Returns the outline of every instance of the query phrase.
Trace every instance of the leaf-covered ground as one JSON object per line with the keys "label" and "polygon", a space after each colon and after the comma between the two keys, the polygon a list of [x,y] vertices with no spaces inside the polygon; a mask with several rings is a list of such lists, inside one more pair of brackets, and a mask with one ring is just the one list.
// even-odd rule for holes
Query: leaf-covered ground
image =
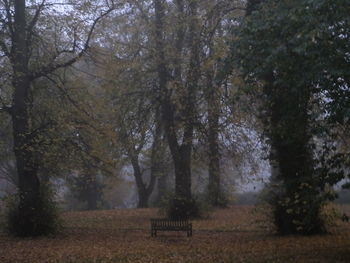
{"label": "leaf-covered ground", "polygon": [[0,233],[0,262],[58,262],[63,263],[98,262],[102,263],[113,262],[177,262],[275,262],[350,262],[350,223],[339,223],[331,229],[331,234],[315,236],[292,236],[280,237],[275,235],[258,223],[261,218],[259,214],[255,213],[253,207],[237,206],[228,209],[216,210],[208,219],[195,221],[193,223],[194,230],[193,237],[187,238],[185,232],[159,232],[157,237],[150,237],[150,218],[159,216],[156,209],[137,209],[87,212],[70,212],[64,214],[65,228],[64,232],[56,237],[28,239],[18,239]]}

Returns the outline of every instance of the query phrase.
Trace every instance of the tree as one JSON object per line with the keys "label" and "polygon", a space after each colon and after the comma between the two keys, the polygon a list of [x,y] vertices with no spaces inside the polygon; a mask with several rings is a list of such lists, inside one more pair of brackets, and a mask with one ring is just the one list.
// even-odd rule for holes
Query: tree
{"label": "tree", "polygon": [[203,91],[206,99],[207,117],[203,126],[206,128],[206,136],[205,141],[208,145],[207,155],[209,160],[208,165],[209,178],[208,187],[208,198],[210,203],[214,206],[218,206],[225,205],[223,201],[225,199],[221,183],[221,169],[220,164],[222,143],[219,137],[225,130],[229,130],[227,123],[232,122],[227,120],[233,117],[225,116],[223,113],[228,105],[232,103],[232,97],[228,96],[226,91],[231,75],[231,70],[227,70],[228,66],[225,58],[230,55],[229,44],[232,40],[233,35],[230,32],[230,27],[240,15],[240,11],[244,8],[239,3],[228,1],[210,1],[206,3],[205,12],[201,21],[202,28],[201,41],[201,62],[202,60],[201,68],[205,76],[201,85],[205,86]]}
{"label": "tree", "polygon": [[[149,63],[147,60],[148,56],[148,41],[144,37],[147,33],[147,29],[136,6],[132,6],[133,13],[124,19],[119,19],[119,27],[114,29],[114,38],[107,40],[108,44],[100,47],[101,52],[100,56],[96,56],[95,61],[104,61],[99,65],[101,77],[110,80],[103,82],[103,88],[105,92],[104,98],[106,102],[111,108],[109,118],[113,120],[115,135],[116,147],[115,152],[119,152],[124,161],[124,165],[131,165],[138,194],[138,208],[148,207],[149,198],[152,193],[157,180],[155,169],[153,162],[156,162],[155,157],[161,137],[161,125],[157,111],[157,105],[152,105],[154,98],[150,85],[152,85],[152,73],[148,71]],[[119,18],[111,18],[112,21]],[[109,50],[104,46],[110,46]],[[108,67],[105,66],[107,62]]]}
{"label": "tree", "polygon": [[[198,32],[197,1],[192,1],[188,3],[189,21],[187,25],[185,18],[184,1],[176,1],[176,14],[178,25],[176,30],[175,45],[175,50],[177,58],[174,59],[174,90],[180,91],[174,96],[179,96],[175,102],[168,87],[169,83],[168,69],[169,65],[166,65],[166,60],[164,37],[164,5],[163,1],[154,1],[155,7],[155,46],[157,53],[156,61],[158,74],[158,81],[159,89],[161,93],[162,113],[165,131],[169,146],[173,159],[175,171],[175,192],[178,198],[191,199],[191,157],[194,127],[195,101],[199,76],[199,37]],[[184,83],[181,77],[182,71],[181,59],[183,55],[185,32],[187,26],[189,31],[188,46],[188,56],[190,57],[186,83]],[[179,128],[183,129],[182,137],[182,141],[180,144],[177,132]],[[179,114],[178,118],[183,126],[181,128],[176,121],[175,114]]]}
{"label": "tree", "polygon": [[[334,91],[339,92],[348,84],[348,74],[343,69],[339,70],[339,65],[345,66],[349,64],[345,50],[349,47],[348,34],[344,33],[348,28],[346,16],[349,8],[343,1],[334,2],[330,1],[276,1],[270,0],[263,3],[257,11],[253,11],[253,5],[248,5],[250,9],[249,15],[242,26],[235,51],[241,64],[247,83],[261,90],[263,97],[265,130],[271,149],[271,162],[274,172],[272,176],[271,197],[270,201],[273,206],[275,223],[279,232],[283,234],[294,233],[312,234],[324,231],[324,223],[321,218],[321,210],[326,200],[333,197],[326,192],[327,185],[332,185],[338,181],[339,177],[335,178],[325,173],[326,169],[319,169],[320,165],[315,149],[314,139],[323,135],[319,132],[321,127],[325,128],[319,120],[325,117],[316,108],[323,108],[329,94]],[[338,103],[339,96],[333,102]]]}
{"label": "tree", "polygon": [[[175,171],[175,194],[181,199],[187,200],[191,199],[191,167],[192,149],[195,141],[202,138],[202,122],[205,117],[208,125],[207,133],[209,168],[210,173],[208,189],[212,203],[217,206],[220,190],[220,155],[218,138],[220,130],[219,123],[221,108],[221,92],[229,74],[224,68],[223,58],[228,50],[227,40],[230,34],[227,27],[235,18],[235,12],[242,9],[239,2],[231,1],[174,1],[173,5],[168,6],[162,1],[154,1],[155,10],[154,31],[155,59],[158,75],[158,84],[161,94],[161,103],[163,120],[165,132],[173,159]],[[177,26],[168,27],[166,22],[165,13],[167,9],[167,19]],[[202,100],[203,95],[207,101],[205,105]]]}
{"label": "tree", "polygon": [[[146,162],[147,156],[147,145],[150,139],[148,134],[151,130],[149,129],[150,119],[150,109],[148,109],[149,104],[145,105],[143,98],[137,97],[139,98],[135,98],[136,106],[129,102],[127,107],[124,103],[122,108],[117,109],[118,115],[117,126],[116,131],[120,145],[124,153],[127,157],[133,168],[133,172],[138,192],[138,208],[148,207],[148,200],[154,188],[157,178],[154,169],[157,169],[153,163],[150,166],[149,182],[147,183],[145,179]],[[158,143],[160,139],[159,129],[159,124],[155,124],[157,125],[151,148],[151,161],[155,162],[155,155],[158,149]]]}
{"label": "tree", "polygon": [[103,190],[104,186],[99,180],[96,169],[89,164],[86,164],[85,169],[79,174],[75,176],[71,176],[67,178],[69,183],[70,188],[76,198],[81,201],[86,202],[86,206],[87,210],[95,210],[102,206],[103,200]]}
{"label": "tree", "polygon": [[[113,10],[113,6],[101,11],[98,16],[94,18],[86,35],[85,41],[81,42],[77,38],[79,34],[78,27],[84,28],[89,25],[78,19],[72,28],[74,32],[65,38],[57,33],[54,39],[62,42],[53,44],[51,50],[44,50],[46,40],[45,32],[41,32],[41,26],[51,22],[49,18],[57,18],[49,11],[53,4],[46,0],[30,2],[30,9],[26,0],[17,0],[13,1],[3,0],[0,4],[2,9],[1,16],[1,24],[2,32],[0,40],[1,54],[5,56],[11,70],[11,85],[14,91],[11,95],[12,105],[3,105],[2,109],[9,113],[12,118],[14,151],[18,176],[19,200],[18,210],[15,216],[14,233],[21,236],[32,236],[46,234],[48,230],[38,223],[38,218],[45,216],[45,210],[38,173],[38,164],[35,159],[35,144],[33,140],[33,131],[31,125],[32,117],[32,99],[33,83],[40,78],[47,76],[59,69],[70,66],[81,58],[89,46],[93,31],[98,21]],[[89,11],[93,9],[98,10],[98,6],[91,6]],[[40,63],[34,63],[35,59]]]}
{"label": "tree", "polygon": [[[199,1],[185,1],[179,0],[175,1],[167,13],[172,15],[170,19],[174,22],[175,26],[170,35],[167,30],[165,18],[166,6],[165,2],[160,0],[154,0],[155,15],[153,39],[155,52],[154,57],[158,78],[158,87],[160,95],[160,100],[163,124],[165,133],[173,161],[175,173],[175,197],[173,201],[173,217],[182,217],[193,216],[194,203],[191,191],[191,166],[192,152],[196,119],[197,102],[199,94],[200,66],[200,35],[199,12]],[[174,45],[165,40],[170,38]]]}

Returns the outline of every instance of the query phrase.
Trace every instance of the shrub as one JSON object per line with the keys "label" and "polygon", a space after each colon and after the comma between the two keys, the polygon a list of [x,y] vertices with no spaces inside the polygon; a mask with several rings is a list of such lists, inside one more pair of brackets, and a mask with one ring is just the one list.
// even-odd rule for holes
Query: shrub
{"label": "shrub", "polygon": [[169,194],[162,202],[161,207],[161,213],[167,217],[176,220],[182,219],[186,219],[203,218],[208,217],[210,209],[210,207],[207,202],[198,197],[193,197],[189,199],[179,197],[173,194]]}
{"label": "shrub", "polygon": [[212,200],[210,195],[209,192],[205,193],[206,198],[205,203],[211,204],[212,206],[220,208],[228,208],[231,203],[233,203],[233,200],[230,196],[228,192],[222,189],[221,190],[219,193],[218,198],[216,201]]}
{"label": "shrub", "polygon": [[39,236],[46,235],[55,234],[62,228],[62,223],[59,214],[59,210],[56,203],[53,199],[53,193],[48,186],[42,186],[40,191],[41,195],[37,198],[35,206],[35,210],[33,209],[31,213],[24,217],[19,204],[19,198],[18,194],[6,197],[6,209],[5,213],[6,217],[5,227],[8,232],[13,235],[22,237],[31,236]]}
{"label": "shrub", "polygon": [[326,224],[325,217],[322,216],[322,212],[327,202],[323,194],[318,192],[310,185],[305,183],[301,185],[306,187],[299,187],[292,191],[286,191],[281,185],[276,183],[277,184],[271,184],[264,189],[262,193],[262,197],[266,203],[271,206],[271,213],[277,232],[282,235],[295,234],[299,234],[308,235],[324,233],[326,232]]}

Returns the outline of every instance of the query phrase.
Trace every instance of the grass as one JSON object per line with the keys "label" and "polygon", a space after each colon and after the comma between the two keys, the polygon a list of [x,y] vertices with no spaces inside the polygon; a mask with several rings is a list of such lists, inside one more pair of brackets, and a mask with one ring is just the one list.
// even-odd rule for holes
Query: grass
{"label": "grass", "polygon": [[[187,238],[185,232],[159,232],[156,238],[150,237],[150,226],[149,219],[158,216],[156,209],[135,209],[83,212],[71,212],[63,214],[65,225],[65,229],[63,233],[55,237],[44,237],[32,239],[22,239],[10,237],[4,234],[0,234],[0,262],[40,262],[74,263],[87,262],[101,263],[120,262],[225,262],[350,262],[350,223],[339,222],[330,229],[331,233],[326,235],[310,236],[276,236],[264,225],[257,223],[262,219],[260,215],[253,212],[253,207],[245,206],[236,206],[228,209],[216,210],[209,219],[193,221],[194,234],[192,238]],[[349,212],[350,207],[346,208]]]}

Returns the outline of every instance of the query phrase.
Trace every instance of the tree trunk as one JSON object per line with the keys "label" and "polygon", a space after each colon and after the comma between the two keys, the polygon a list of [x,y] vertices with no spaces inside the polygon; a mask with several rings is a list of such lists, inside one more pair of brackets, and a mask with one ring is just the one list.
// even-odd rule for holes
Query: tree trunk
{"label": "tree trunk", "polygon": [[272,104],[269,110],[271,114],[269,130],[272,151],[271,161],[275,168],[276,173],[272,179],[276,185],[274,193],[274,213],[275,222],[280,233],[286,234],[302,232],[305,233],[315,233],[322,232],[323,224],[320,219],[320,204],[319,191],[317,183],[314,179],[314,162],[312,153],[310,147],[310,142],[311,138],[309,126],[308,105],[310,98],[310,93],[307,87],[299,87],[297,92],[289,87],[277,87],[276,89],[267,93]]}
{"label": "tree trunk", "polygon": [[191,199],[191,164],[193,141],[194,132],[195,114],[196,98],[198,87],[198,83],[200,76],[200,64],[199,60],[200,40],[200,36],[197,12],[197,0],[193,1],[189,1],[188,5],[189,19],[189,36],[188,40],[190,55],[189,66],[187,75],[187,79],[184,102],[185,103],[184,107],[185,111],[183,112],[184,122],[184,128],[182,144],[173,154],[174,158],[176,180],[175,181],[176,185],[175,192],[179,197],[183,197],[187,199]]}
{"label": "tree trunk", "polygon": [[25,236],[37,234],[36,223],[41,208],[40,195],[40,184],[37,172],[38,168],[34,158],[33,149],[31,145],[30,136],[31,129],[30,126],[31,115],[30,111],[31,107],[30,102],[30,80],[28,76],[28,48],[26,42],[26,23],[25,0],[15,0],[14,28],[12,61],[14,74],[12,82],[14,89],[12,112],[14,151],[16,162],[18,176],[19,198],[19,218],[21,219],[16,227],[19,235]]}
{"label": "tree trunk", "polygon": [[[182,83],[181,75],[182,71],[181,66],[182,61],[178,58],[182,58],[182,53],[185,29],[182,26],[185,21],[183,17],[186,12],[184,10],[184,4],[182,0],[176,0],[179,24],[178,30],[176,32],[176,59],[174,59],[175,79],[176,84],[184,95],[180,106],[173,104],[167,86],[167,67],[165,63],[165,49],[163,40],[164,26],[163,20],[164,18],[164,7],[161,0],[155,0],[155,41],[157,53],[157,66],[159,86],[161,92],[162,116],[165,133],[173,160],[175,172],[175,193],[178,198],[187,200],[191,198],[191,157],[193,141],[195,110],[195,98],[197,90],[198,81],[200,76],[199,69],[199,34],[197,14],[197,1],[189,1],[188,6],[188,12],[190,17],[189,24],[188,44],[190,56],[186,84]],[[178,127],[175,120],[175,110],[182,116],[183,134],[182,143],[179,144],[177,131]]]}
{"label": "tree trunk", "polygon": [[[209,62],[209,66],[206,67],[206,95],[208,119],[208,132],[207,136],[208,148],[208,160],[209,158],[208,169],[209,178],[208,187],[208,199],[212,206],[217,206],[224,205],[220,199],[222,198],[221,187],[220,160],[221,158],[219,142],[219,121],[221,110],[221,95],[222,85],[229,74],[231,66],[227,66],[226,63],[222,63],[221,59],[217,57],[215,49],[216,44],[214,39],[210,40],[208,44],[208,54],[206,58]],[[218,38],[224,38],[224,31],[221,22],[221,17],[222,11],[218,10],[218,12],[213,12],[208,20],[208,26]]]}
{"label": "tree trunk", "polygon": [[218,138],[219,134],[219,97],[217,93],[217,88],[213,83],[210,76],[208,76],[208,89],[209,89],[207,101],[208,101],[208,142],[209,170],[209,174],[208,191],[209,199],[210,203],[214,206],[220,206],[220,154]]}
{"label": "tree trunk", "polygon": [[[314,162],[312,150],[310,144],[312,138],[310,128],[310,118],[308,114],[309,106],[311,95],[310,87],[306,86],[285,86],[281,82],[277,82],[275,78],[286,73],[277,69],[277,77],[272,71],[263,77],[265,84],[263,90],[266,101],[264,101],[267,112],[267,116],[265,116],[265,131],[269,138],[271,147],[270,158],[270,162],[272,175],[271,180],[269,201],[273,207],[274,222],[278,231],[282,234],[291,234],[300,233],[309,234],[324,232],[324,225],[320,215],[321,211],[322,199],[317,181],[315,177]],[[250,0],[248,3],[247,15],[250,15],[262,1]],[[297,81],[294,85],[299,84]]]}
{"label": "tree trunk", "polygon": [[139,197],[138,204],[137,208],[144,208],[148,207],[148,200],[150,195],[150,191],[148,191],[148,190],[144,182],[143,182],[141,169],[139,163],[138,157],[137,156],[133,156],[131,159],[132,167],[133,165],[134,175],[138,192],[138,199]]}
{"label": "tree trunk", "polygon": [[153,192],[154,185],[157,180],[158,182],[158,192],[156,202],[159,203],[163,197],[166,191],[166,178],[164,170],[165,169],[164,164],[164,159],[165,151],[163,143],[163,134],[161,114],[159,107],[156,111],[155,118],[156,126],[152,145],[151,162],[151,180],[150,187],[153,182],[152,190]]}
{"label": "tree trunk", "polygon": [[86,199],[87,203],[87,209],[90,210],[97,210],[98,208],[98,201],[102,201],[102,189],[97,181],[96,172],[94,168],[88,164],[87,163],[85,170],[84,169],[85,177],[85,187],[87,188],[85,201]]}
{"label": "tree trunk", "polygon": [[97,201],[98,197],[97,196],[97,192],[96,194],[97,189],[95,187],[91,187],[89,191],[90,193],[87,197],[87,205],[88,210],[96,210],[98,208]]}
{"label": "tree trunk", "polygon": [[138,200],[138,206],[136,207],[141,208],[147,208],[149,207],[148,202],[149,196],[146,191],[140,191],[140,188],[138,191],[139,202]]}
{"label": "tree trunk", "polygon": [[157,177],[157,192],[156,203],[157,205],[161,204],[162,201],[165,197],[168,191],[168,177],[166,173],[165,173]]}
{"label": "tree trunk", "polygon": [[266,0],[249,0],[247,1],[246,10],[246,14],[247,16],[251,15],[251,13],[257,9],[259,4],[265,1]]}
{"label": "tree trunk", "polygon": [[175,193],[177,197],[183,198],[188,200],[191,199],[191,151],[191,145],[186,146],[188,147],[181,147],[179,152],[177,156],[174,156],[175,176]]}

